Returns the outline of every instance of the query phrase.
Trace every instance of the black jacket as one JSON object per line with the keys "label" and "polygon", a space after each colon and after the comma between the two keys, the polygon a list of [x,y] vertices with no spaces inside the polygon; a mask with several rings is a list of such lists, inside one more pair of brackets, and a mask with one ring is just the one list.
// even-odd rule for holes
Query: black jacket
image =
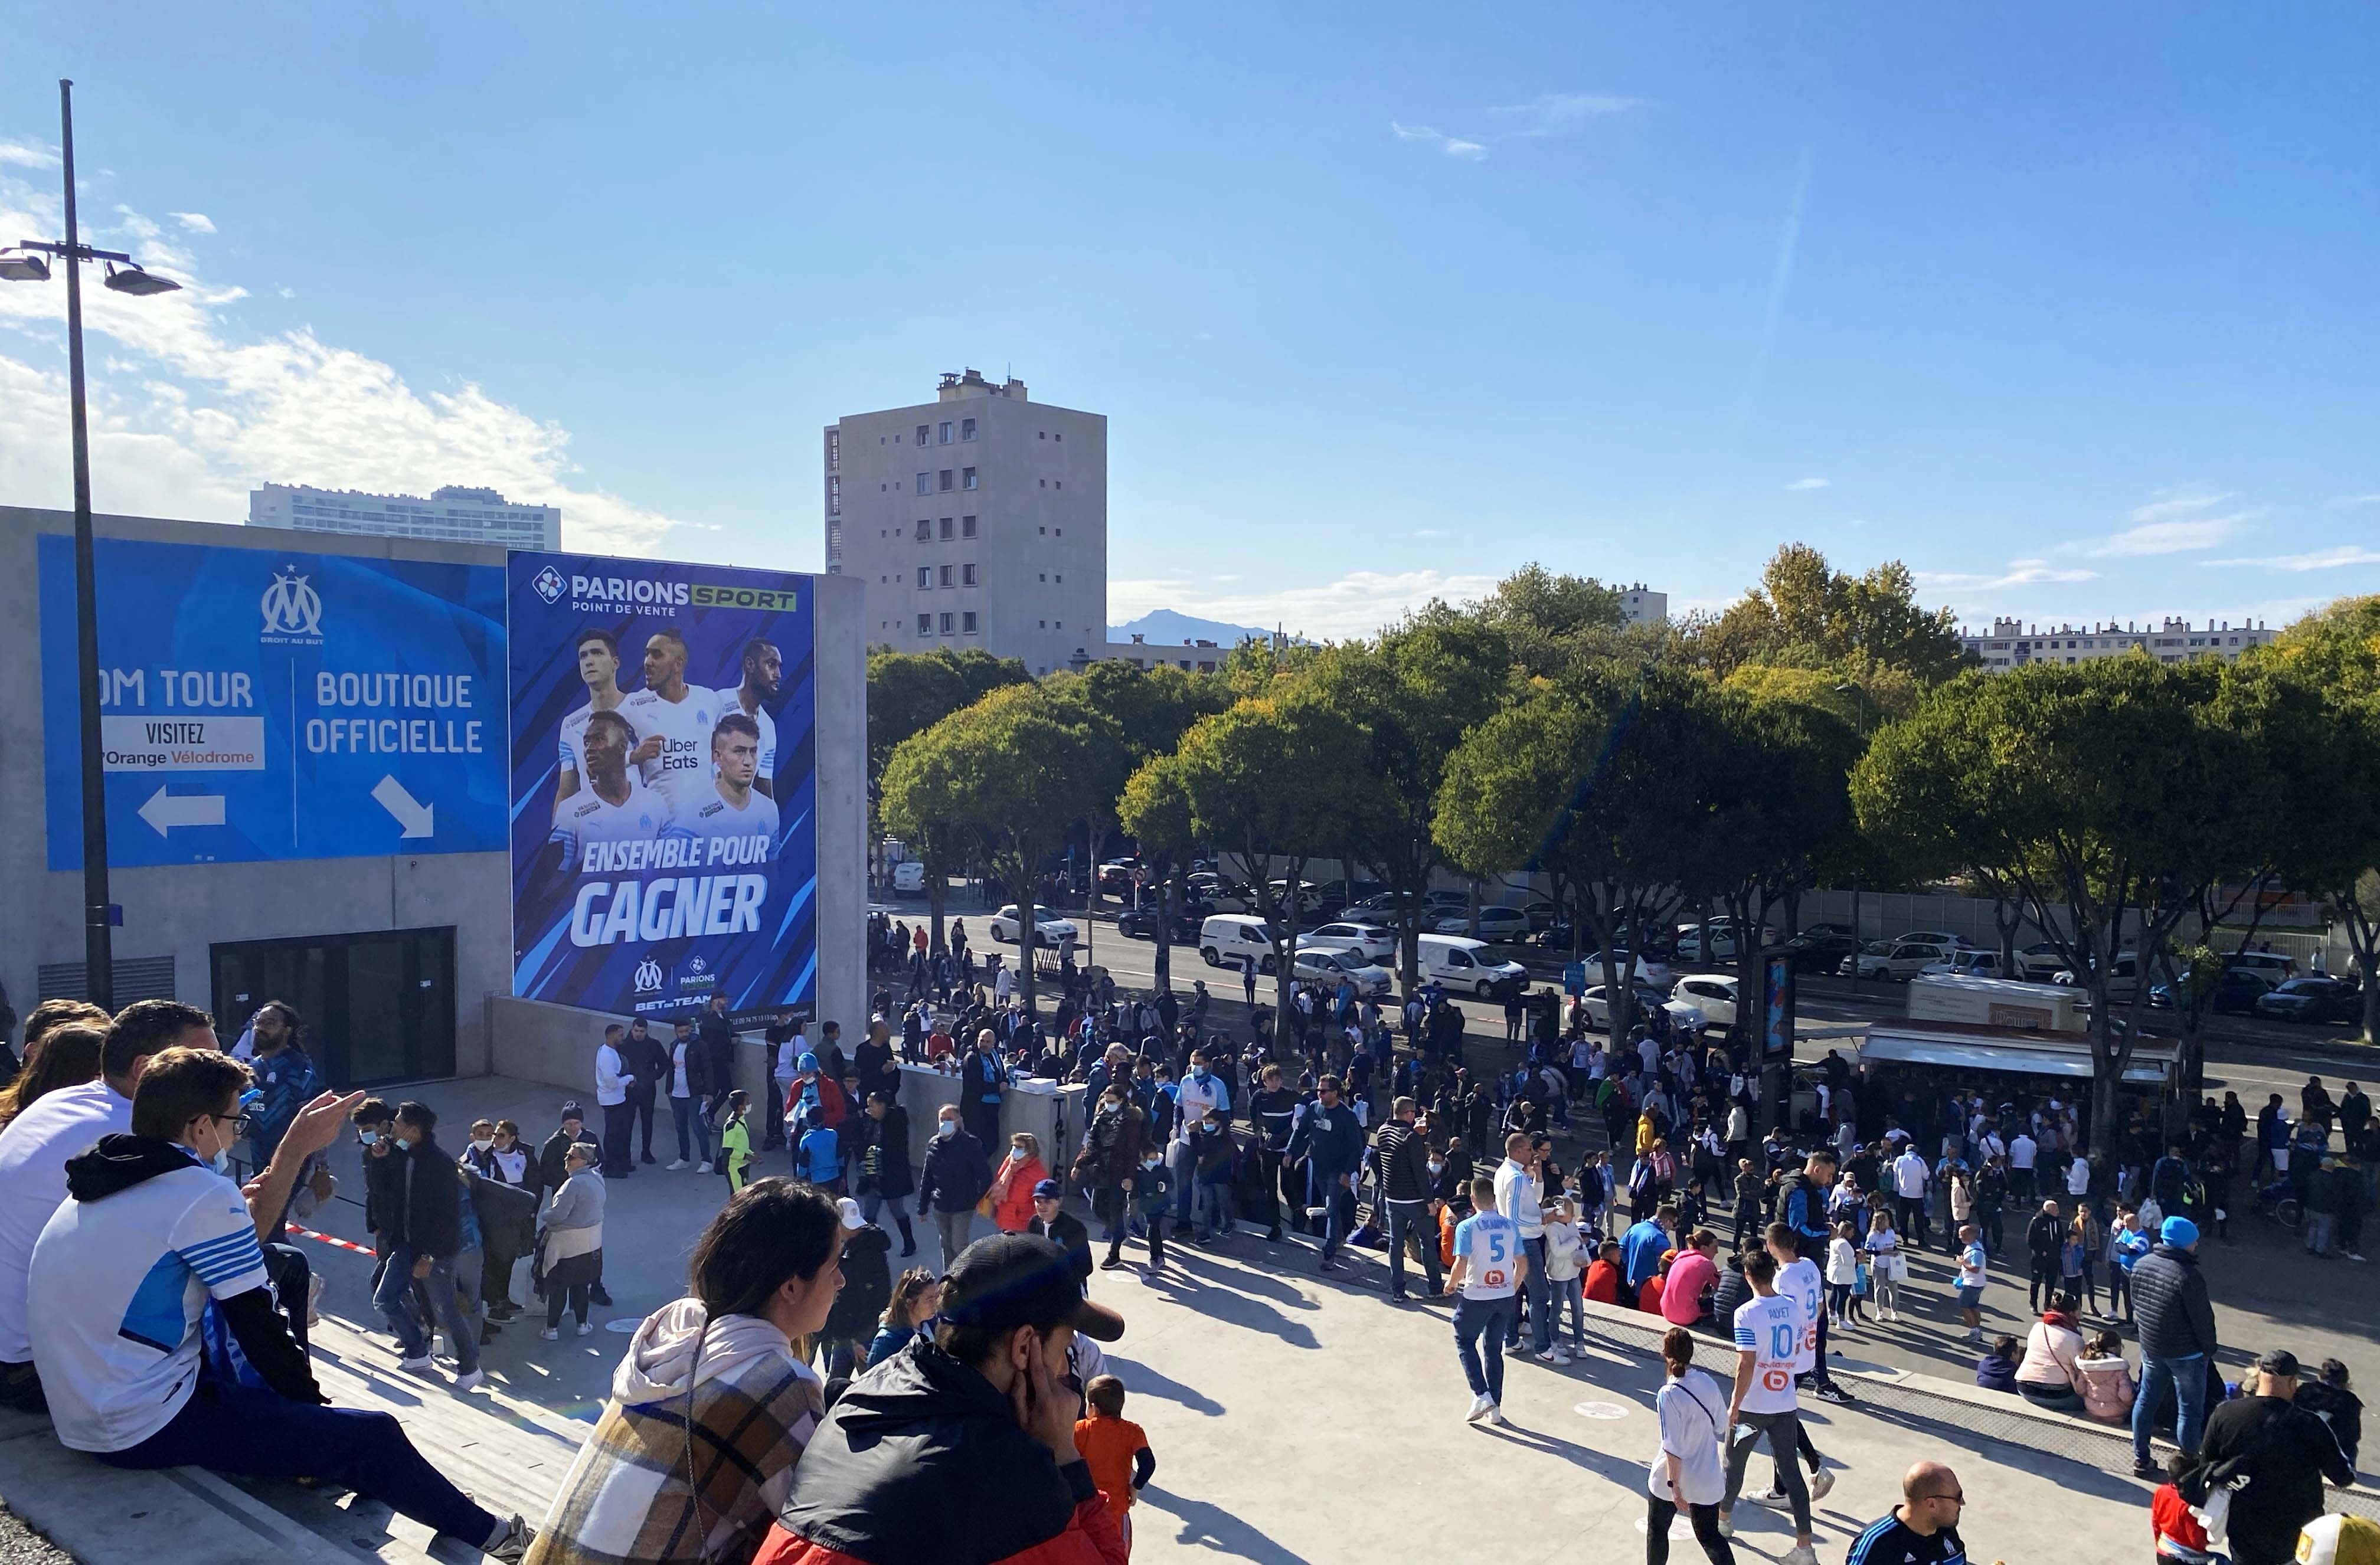
{"label": "black jacket", "polygon": [[2037,1212],[2028,1224],[2026,1237],[2028,1252],[2037,1265],[2059,1261],[2068,1229],[2060,1219],[2046,1212]]}
{"label": "black jacket", "polygon": [[889,1304],[892,1286],[890,1265],[891,1238],[883,1230],[871,1224],[847,1234],[840,1257],[843,1286],[832,1303],[822,1334],[831,1341],[864,1341],[872,1338]]}
{"label": "black jacket", "polygon": [[2349,1462],[2356,1462],[2360,1446],[2362,1401],[2351,1390],[2312,1378],[2301,1382],[2293,1404],[2323,1419],[2329,1426]]}
{"label": "black jacket", "polygon": [[2233,1496],[2228,1523],[2236,1558],[2290,1559],[2302,1525],[2324,1512],[2323,1480],[2344,1486],[2355,1477],[2331,1431],[2317,1416],[2280,1399],[2252,1395],[2221,1404],[2208,1418],[2200,1454],[2209,1482],[2245,1474],[2252,1481]]}
{"label": "black jacket", "polygon": [[[1081,1460],[1059,1466],[1047,1449],[1019,1426],[1009,1401],[980,1375],[921,1337],[853,1382],[806,1446],[778,1522],[793,1535],[867,1561],[934,1561],[938,1565],[993,1565],[1047,1543],[1072,1528],[1098,1492]],[[1100,1512],[1089,1525],[1112,1523]]]}
{"label": "black jacket", "polygon": [[587,1132],[582,1123],[582,1129],[575,1138],[565,1129],[558,1128],[542,1145],[533,1168],[535,1191],[547,1192],[557,1190],[568,1176],[564,1160],[567,1148],[575,1141],[591,1146],[599,1145],[596,1137]]}
{"label": "black jacket", "polygon": [[631,1036],[623,1039],[619,1048],[625,1068],[636,1077],[627,1090],[631,1100],[656,1100],[665,1095],[670,1074],[670,1053],[668,1043],[649,1035],[641,1041]]}
{"label": "black jacket", "polygon": [[917,1213],[922,1216],[930,1208],[949,1213],[971,1210],[988,1191],[990,1179],[982,1143],[963,1128],[947,1137],[936,1136],[927,1154],[917,1193]]}
{"label": "black jacket", "polygon": [[1382,1198],[1393,1201],[1425,1201],[1432,1195],[1426,1142],[1415,1128],[1393,1118],[1375,1134],[1373,1140],[1377,1172]]}
{"label": "black jacket", "polygon": [[1087,1281],[1093,1268],[1090,1239],[1087,1227],[1080,1219],[1062,1210],[1055,1219],[1046,1224],[1037,1214],[1026,1226],[1028,1234],[1046,1237],[1060,1244],[1066,1250],[1069,1262],[1080,1280]]}
{"label": "black jacket", "polygon": [[697,1023],[695,1037],[707,1055],[708,1077],[711,1091],[722,1094],[733,1087],[735,1077],[735,1030],[731,1017],[706,1010]]}
{"label": "black jacket", "polygon": [[531,1253],[534,1245],[536,1218],[540,1203],[535,1192],[473,1173],[467,1173],[468,1191],[486,1254],[516,1256]]}
{"label": "black jacket", "polygon": [[[686,1049],[686,1072],[689,1098],[696,1099],[709,1098],[713,1090],[709,1050],[698,1038],[688,1038]],[[675,1066],[675,1043],[674,1038],[672,1044],[661,1051],[650,1079],[660,1084],[663,1094],[670,1095],[674,1085]]]}
{"label": "black jacket", "polygon": [[398,1183],[405,1166],[402,1151],[393,1146],[385,1152],[375,1157],[368,1148],[362,1155],[365,1192],[367,1231],[376,1236],[393,1235],[395,1214],[402,1201]]}
{"label": "black jacket", "polygon": [[2143,1354],[2155,1358],[2185,1357],[2193,1353],[2214,1354],[2217,1347],[2216,1322],[2207,1286],[2194,1253],[2158,1244],[2134,1267],[2130,1282]]}
{"label": "black jacket", "polygon": [[897,1102],[888,1105],[881,1122],[861,1111],[846,1121],[840,1134],[847,1140],[846,1159],[855,1173],[854,1190],[860,1195],[876,1195],[888,1199],[905,1198],[916,1190],[916,1179],[911,1161],[909,1120],[906,1110]]}
{"label": "black jacket", "polygon": [[[268,1286],[260,1286],[217,1303],[243,1353],[270,1388],[291,1401],[317,1404],[324,1402],[304,1353],[291,1338]],[[68,1195],[80,1203],[94,1203],[171,1171],[202,1166],[189,1150],[175,1143],[140,1135],[111,1133],[65,1164]]]}
{"label": "black jacket", "polygon": [[452,1258],[461,1250],[461,1175],[454,1159],[435,1143],[434,1136],[427,1134],[412,1148],[390,1153],[389,1159],[404,1159],[396,1175],[395,1196],[390,1215],[389,1241],[407,1248],[415,1257]]}

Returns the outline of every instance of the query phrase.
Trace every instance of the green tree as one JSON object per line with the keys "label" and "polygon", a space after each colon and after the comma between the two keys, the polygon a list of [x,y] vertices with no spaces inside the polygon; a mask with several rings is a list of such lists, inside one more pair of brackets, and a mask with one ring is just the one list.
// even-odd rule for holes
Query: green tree
{"label": "green tree", "polygon": [[[1896,844],[1906,857],[1981,865],[2007,877],[2091,995],[2095,1150],[2114,1152],[2118,1089],[2142,1028],[2151,977],[2164,965],[2177,927],[2198,907],[2200,889],[2240,871],[2240,837],[2229,817],[2254,797],[2259,778],[2252,748],[2214,709],[2220,671],[2209,665],[2163,666],[2142,656],[2074,666],[2036,664],[1998,674],[1969,673],[1936,690],[1913,718],[1881,731],[1852,776],[1852,799],[1862,827]],[[2108,991],[2117,956],[2130,951],[2140,980],[2120,1019]]]}
{"label": "green tree", "polygon": [[1560,902],[1599,949],[1613,1037],[1625,1037],[1633,1017],[1633,953],[1643,951],[1646,926],[1667,916],[1692,868],[1693,845],[1711,817],[1709,767],[1721,749],[1714,735],[1706,687],[1693,675],[1657,667],[1633,673],[1596,665],[1536,686],[1468,732],[1445,766],[1433,831],[1451,863],[1477,877],[1522,867],[1548,873]]}
{"label": "green tree", "polygon": [[1506,660],[1529,675],[1550,677],[1585,658],[1612,653],[1624,622],[1620,590],[1592,578],[1555,573],[1533,562],[1500,581],[1493,592],[1467,607],[1469,615],[1506,638]]}
{"label": "green tree", "polygon": [[[903,653],[881,648],[869,653],[867,663],[868,800],[880,820],[880,782],[892,754],[903,742],[998,688],[1031,682],[1022,660],[995,658],[977,648],[956,652],[946,647],[924,653]],[[949,877],[960,846],[948,821],[926,821],[910,840],[924,867],[932,950],[942,951]]]}
{"label": "green tree", "polygon": [[1019,911],[1019,994],[1027,1014],[1034,1014],[1036,989],[1033,952],[1038,923],[1036,892],[1043,861],[1072,822],[1086,816],[1097,802],[1090,784],[1097,737],[1078,707],[1054,699],[1044,687],[1029,684],[1002,687],[901,743],[886,766],[882,787],[884,819],[895,831],[921,832],[931,824],[960,825],[978,831],[994,874],[1011,889]]}
{"label": "green tree", "polygon": [[1264,696],[1248,698],[1192,725],[1173,752],[1152,758],[1126,792],[1177,788],[1188,803],[1193,833],[1236,864],[1253,887],[1272,944],[1278,1016],[1288,1017],[1296,929],[1285,916],[1282,890],[1301,885],[1308,861],[1347,842],[1350,820],[1361,840],[1374,796],[1359,768],[1366,737],[1362,729],[1340,710],[1291,685]]}
{"label": "green tree", "polygon": [[1886,562],[1857,576],[1833,569],[1820,552],[1803,543],[1781,546],[1764,569],[1761,583],[1716,619],[1697,624],[1693,639],[1693,659],[1722,679],[1745,664],[1759,663],[1837,670],[1846,677],[1891,669],[1926,686],[1949,677],[1967,662],[1950,609],[1925,610],[1915,603],[1913,576],[1900,562]]}

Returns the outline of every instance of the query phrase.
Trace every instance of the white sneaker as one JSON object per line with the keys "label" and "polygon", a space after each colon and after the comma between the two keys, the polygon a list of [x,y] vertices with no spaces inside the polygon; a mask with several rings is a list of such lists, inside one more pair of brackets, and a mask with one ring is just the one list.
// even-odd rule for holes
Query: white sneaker
{"label": "white sneaker", "polygon": [[452,1389],[458,1394],[467,1393],[482,1384],[485,1377],[482,1370],[476,1370],[458,1376],[453,1384]]}
{"label": "white sneaker", "polygon": [[1809,1498],[1814,1501],[1823,1500],[1831,1491],[1835,1485],[1835,1476],[1831,1470],[1822,1468],[1810,1476],[1808,1486]]}
{"label": "white sneaker", "polygon": [[310,1278],[307,1311],[307,1318],[309,1327],[320,1325],[320,1316],[318,1306],[319,1299],[326,1282],[326,1278],[319,1273],[315,1273]]}
{"label": "white sneaker", "polygon": [[400,1359],[397,1366],[400,1371],[418,1374],[431,1371],[434,1367],[434,1356],[428,1353]]}
{"label": "white sneaker", "polygon": [[674,1160],[665,1166],[665,1171],[681,1171],[686,1169],[689,1165],[686,1159],[682,1158]]}
{"label": "white sneaker", "polygon": [[581,1321],[576,1325],[576,1334],[582,1337],[591,1334],[595,1328],[591,1321]]}
{"label": "white sneaker", "polygon": [[1481,1393],[1474,1398],[1465,1415],[1465,1423],[1476,1423],[1495,1407],[1495,1403],[1487,1394]]}
{"label": "white sneaker", "polygon": [[708,1175],[713,1172],[713,1166],[709,1160],[698,1163],[696,1171],[700,1174]]}
{"label": "white sneaker", "polygon": [[1556,1344],[1552,1350],[1554,1362],[1559,1365],[1566,1365],[1572,1362],[1572,1354],[1560,1344]]}
{"label": "white sneaker", "polygon": [[1732,1538],[1735,1535],[1735,1529],[1730,1513],[1723,1510],[1718,1515],[1717,1529],[1722,1538]]}
{"label": "white sneaker", "polygon": [[558,1328],[552,1327],[540,1328],[540,1336],[541,1340],[551,1341],[558,1340],[559,1335]]}
{"label": "white sneaker", "polygon": [[1745,1497],[1757,1504],[1773,1509],[1782,1509],[1790,1503],[1790,1496],[1779,1488],[1773,1487],[1768,1491]]}
{"label": "white sneaker", "polygon": [[1487,1423],[1499,1427],[1510,1427],[1510,1422],[1502,1413],[1499,1405],[1491,1403],[1484,1418]]}
{"label": "white sneaker", "polygon": [[1805,1545],[1797,1545],[1779,1559],[1779,1565],[1817,1565],[1817,1559],[1812,1547]]}
{"label": "white sneaker", "polygon": [[1560,1353],[1559,1350],[1549,1347],[1548,1349],[1536,1355],[1540,1362],[1548,1364],[1568,1363],[1567,1355]]}

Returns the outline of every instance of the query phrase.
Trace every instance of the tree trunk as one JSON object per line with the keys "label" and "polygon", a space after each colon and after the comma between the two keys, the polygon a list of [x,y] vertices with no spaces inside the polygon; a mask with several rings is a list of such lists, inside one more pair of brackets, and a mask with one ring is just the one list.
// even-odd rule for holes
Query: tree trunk
{"label": "tree trunk", "polygon": [[938,954],[945,949],[945,915],[947,900],[947,878],[941,839],[946,829],[938,823],[928,826],[922,853],[930,928],[930,951]]}
{"label": "tree trunk", "polygon": [[1034,874],[1039,858],[1033,845],[1019,836],[1014,848],[1014,876],[1018,888],[1020,924],[1017,933],[1020,967],[1017,977],[1016,993],[1027,1022],[1038,1018],[1035,955],[1038,948],[1038,906]]}
{"label": "tree trunk", "polygon": [[1171,992],[1171,970],[1170,875],[1172,855],[1169,851],[1148,855],[1150,861],[1148,867],[1156,876],[1156,922],[1153,964],[1154,984],[1160,995]]}

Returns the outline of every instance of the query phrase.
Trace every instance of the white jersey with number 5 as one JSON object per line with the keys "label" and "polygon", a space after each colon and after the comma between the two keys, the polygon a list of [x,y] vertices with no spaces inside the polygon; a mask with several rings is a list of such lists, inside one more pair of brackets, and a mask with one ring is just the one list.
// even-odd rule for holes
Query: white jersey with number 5
{"label": "white jersey with number 5", "polygon": [[1457,1224],[1453,1240],[1456,1258],[1468,1260],[1463,1292],[1465,1298],[1476,1300],[1502,1299],[1513,1295],[1519,1284],[1516,1271],[1523,1246],[1517,1227],[1509,1218],[1493,1212],[1477,1213]]}
{"label": "white jersey with number 5", "polygon": [[1801,1335],[1793,1367],[1797,1373],[1806,1373],[1815,1368],[1818,1323],[1823,1307],[1824,1289],[1822,1274],[1815,1262],[1805,1256],[1779,1268],[1775,1280],[1778,1295],[1791,1299],[1799,1313]]}
{"label": "white jersey with number 5", "polygon": [[1764,1297],[1756,1295],[1736,1309],[1733,1318],[1733,1341],[1739,1352],[1752,1352],[1755,1356],[1751,1382],[1741,1404],[1743,1411],[1763,1413],[1792,1411],[1795,1407],[1794,1365],[1801,1337],[1800,1306],[1781,1293]]}

